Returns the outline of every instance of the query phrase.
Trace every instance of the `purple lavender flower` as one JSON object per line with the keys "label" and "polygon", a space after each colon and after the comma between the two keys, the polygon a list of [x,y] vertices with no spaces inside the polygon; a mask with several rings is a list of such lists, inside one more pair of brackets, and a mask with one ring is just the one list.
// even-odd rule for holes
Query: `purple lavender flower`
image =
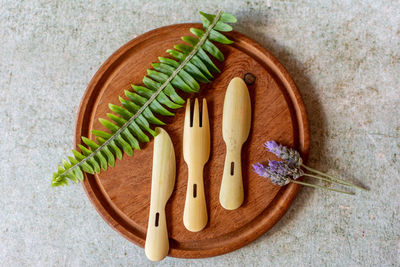
{"label": "purple lavender flower", "polygon": [[260,163],[257,163],[252,165],[253,167],[254,172],[255,172],[260,176],[266,177],[267,179],[268,175],[268,173],[267,175],[265,168],[266,170],[265,166]]}
{"label": "purple lavender flower", "polygon": [[255,172],[259,175],[270,179],[272,183],[282,186],[288,184],[292,178],[292,180],[295,180],[304,174],[304,173],[300,168],[296,168],[292,166],[288,165],[288,163],[281,161],[277,161],[273,160],[275,161],[270,161],[267,167],[259,163],[253,164],[253,168]]}
{"label": "purple lavender flower", "polygon": [[275,173],[283,176],[287,176],[289,172],[288,169],[289,169],[286,163],[282,161],[278,161],[272,160],[274,161],[269,161],[268,168],[269,172],[271,173]]}
{"label": "purple lavender flower", "polygon": [[277,155],[278,156],[280,155],[281,151],[280,152],[281,148],[281,144],[280,146],[277,142],[272,140],[273,141],[267,141],[264,145],[268,150],[269,151]]}
{"label": "purple lavender flower", "polygon": [[302,164],[302,160],[299,153],[295,150],[282,145],[274,141],[269,141],[264,144],[264,145],[267,149],[269,151],[273,153],[278,157],[288,162],[289,164],[290,165],[294,167],[298,167]]}

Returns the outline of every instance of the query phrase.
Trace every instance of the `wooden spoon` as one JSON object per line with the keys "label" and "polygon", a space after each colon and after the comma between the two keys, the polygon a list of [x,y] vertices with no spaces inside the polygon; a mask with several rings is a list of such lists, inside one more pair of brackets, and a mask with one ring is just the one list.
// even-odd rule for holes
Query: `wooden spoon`
{"label": "wooden spoon", "polygon": [[251,123],[251,103],[248,89],[244,81],[240,78],[236,77],[229,84],[225,96],[223,112],[223,125],[222,130],[223,138],[226,144],[226,155],[223,176],[221,185],[219,198],[221,204],[225,209],[232,210],[239,208],[243,202],[244,198],[241,164],[241,152],[242,146],[248,137]]}

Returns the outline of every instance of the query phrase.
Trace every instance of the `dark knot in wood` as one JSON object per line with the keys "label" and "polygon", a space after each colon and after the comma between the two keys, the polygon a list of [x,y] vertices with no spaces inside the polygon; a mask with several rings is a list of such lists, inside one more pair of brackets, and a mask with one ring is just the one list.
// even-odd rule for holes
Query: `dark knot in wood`
{"label": "dark knot in wood", "polygon": [[247,85],[251,85],[254,84],[254,83],[256,79],[256,77],[251,73],[246,73],[244,76],[244,80]]}

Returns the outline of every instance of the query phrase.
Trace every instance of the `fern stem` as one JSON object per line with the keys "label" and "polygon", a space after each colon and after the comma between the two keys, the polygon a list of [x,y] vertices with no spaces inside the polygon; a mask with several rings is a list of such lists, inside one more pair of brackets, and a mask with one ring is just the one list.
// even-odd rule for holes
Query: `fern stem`
{"label": "fern stem", "polygon": [[175,77],[197,53],[201,47],[205,42],[208,38],[211,31],[219,20],[223,12],[220,10],[216,15],[213,21],[206,30],[203,36],[199,40],[199,41],[193,48],[193,49],[187,56],[180,64],[177,68],[168,78],[157,90],[129,120],[122,126],[108,139],[102,144],[94,151],[75,165],[61,173],[60,176],[61,178],[71,171],[77,168],[94,156],[99,152],[105,147],[109,145],[116,137],[129,127],[130,124],[143,113],[143,112],[154,100],[167,86]]}

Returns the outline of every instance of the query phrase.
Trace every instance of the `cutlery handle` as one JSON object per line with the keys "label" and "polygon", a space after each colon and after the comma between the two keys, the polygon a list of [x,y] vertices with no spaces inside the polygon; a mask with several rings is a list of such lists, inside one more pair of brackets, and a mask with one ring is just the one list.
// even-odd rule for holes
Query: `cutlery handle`
{"label": "cutlery handle", "polygon": [[221,185],[219,199],[220,199],[220,203],[225,209],[229,210],[233,210],[239,208],[243,202],[244,198],[243,183],[242,179],[241,160],[241,146],[237,149],[229,149],[227,146],[227,150],[225,159],[224,170]]}
{"label": "cutlery handle", "polygon": [[183,221],[185,226],[188,230],[193,232],[197,232],[201,230],[206,226],[208,219],[206,203],[205,196],[203,176],[203,168],[190,168],[189,166],[189,171],[186,198],[184,210]]}
{"label": "cutlery handle", "polygon": [[166,221],[165,210],[165,206],[161,209],[155,209],[154,205],[150,205],[150,211],[146,238],[145,247],[145,253],[148,259],[155,261],[159,261],[166,257],[168,253],[169,249],[169,242]]}

